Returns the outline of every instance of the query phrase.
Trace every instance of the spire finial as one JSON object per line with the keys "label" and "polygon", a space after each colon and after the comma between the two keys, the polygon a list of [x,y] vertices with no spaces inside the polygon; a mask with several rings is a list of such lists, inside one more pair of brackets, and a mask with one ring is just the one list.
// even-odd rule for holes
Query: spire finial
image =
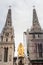
{"label": "spire finial", "polygon": [[9,9],[11,9],[11,5],[9,5]]}
{"label": "spire finial", "polygon": [[35,5],[33,5],[33,9],[35,9]]}

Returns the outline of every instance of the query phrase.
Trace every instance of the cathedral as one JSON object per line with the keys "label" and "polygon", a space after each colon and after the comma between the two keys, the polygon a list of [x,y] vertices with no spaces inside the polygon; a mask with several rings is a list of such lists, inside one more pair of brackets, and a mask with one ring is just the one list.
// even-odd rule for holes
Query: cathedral
{"label": "cathedral", "polygon": [[[0,35],[0,65],[43,65],[43,30],[40,25],[37,15],[35,7],[33,10],[33,16],[32,25],[31,29],[26,31],[26,32],[23,33],[24,37],[23,36],[24,40],[24,48],[21,42],[18,49],[18,55],[19,53],[18,57],[14,57],[15,49],[15,43],[14,38],[15,38],[14,34],[14,30],[12,24],[12,19],[11,12],[11,8],[9,8],[8,11],[5,24]],[[25,46],[25,51],[24,49]]]}

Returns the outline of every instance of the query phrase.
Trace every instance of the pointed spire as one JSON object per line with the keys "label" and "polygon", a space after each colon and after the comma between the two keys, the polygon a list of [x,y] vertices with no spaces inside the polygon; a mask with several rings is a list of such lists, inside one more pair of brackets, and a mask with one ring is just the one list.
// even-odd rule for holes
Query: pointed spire
{"label": "pointed spire", "polygon": [[38,19],[36,11],[35,6],[33,6],[33,22],[32,29],[30,30],[37,32],[41,30],[41,29]]}
{"label": "pointed spire", "polygon": [[33,6],[33,24],[37,22],[38,23],[39,23],[38,20],[37,14],[35,8],[35,6]]}
{"label": "pointed spire", "polygon": [[11,11],[11,6],[9,6],[9,7],[6,20],[5,25],[2,31],[2,35],[5,31],[7,31],[8,28],[10,30],[12,27],[12,22]]}
{"label": "pointed spire", "polygon": [[12,26],[12,22],[11,15],[11,6],[9,6],[8,12],[5,25],[5,26],[9,27],[7,26]]}
{"label": "pointed spire", "polygon": [[[13,41],[14,43],[14,30],[12,25],[11,12],[11,6],[9,6],[8,12],[6,20],[5,25],[1,33],[1,39],[4,38],[6,39],[2,41],[8,42],[11,41],[12,42]],[[10,41],[9,39],[10,37]]]}

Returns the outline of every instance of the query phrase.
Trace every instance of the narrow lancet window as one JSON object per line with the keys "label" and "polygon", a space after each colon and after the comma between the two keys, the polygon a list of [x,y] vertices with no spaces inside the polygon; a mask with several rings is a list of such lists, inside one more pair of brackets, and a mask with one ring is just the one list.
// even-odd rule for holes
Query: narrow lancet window
{"label": "narrow lancet window", "polygon": [[42,44],[38,44],[38,49],[39,57],[42,57]]}
{"label": "narrow lancet window", "polygon": [[7,62],[8,60],[8,48],[4,48],[4,62]]}

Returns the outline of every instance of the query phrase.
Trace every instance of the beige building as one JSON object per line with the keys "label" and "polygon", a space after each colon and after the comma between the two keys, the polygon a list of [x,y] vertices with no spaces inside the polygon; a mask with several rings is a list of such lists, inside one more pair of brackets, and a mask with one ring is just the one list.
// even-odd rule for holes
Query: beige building
{"label": "beige building", "polygon": [[[27,30],[28,31],[23,33],[26,35],[27,39],[26,37],[27,45],[27,53],[28,57],[30,60],[30,65],[43,65],[43,31],[38,20],[38,19],[35,8],[33,10],[33,17],[32,26],[30,30],[31,31]],[[27,34],[25,34],[25,33],[26,33]]]}
{"label": "beige building", "polygon": [[14,52],[14,47],[15,49],[14,44],[15,46],[14,41],[14,30],[12,26],[12,20],[11,13],[11,9],[9,7],[8,12],[5,25],[1,33],[0,38],[0,65],[13,65]]}

